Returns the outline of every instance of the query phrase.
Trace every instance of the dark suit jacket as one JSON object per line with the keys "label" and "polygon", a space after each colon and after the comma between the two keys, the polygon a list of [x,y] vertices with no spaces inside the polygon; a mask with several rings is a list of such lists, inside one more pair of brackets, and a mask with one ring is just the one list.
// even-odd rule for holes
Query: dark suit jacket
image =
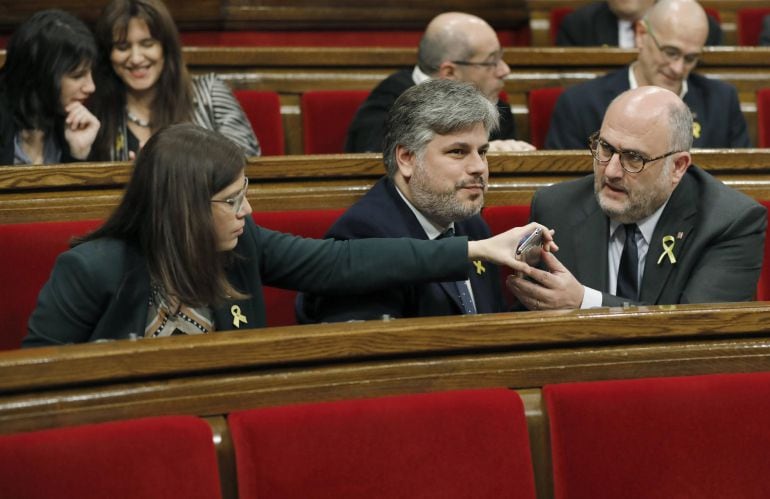
{"label": "dark suit jacket", "polygon": [[[257,227],[248,216],[245,229],[234,251],[236,255],[228,272],[228,279],[237,289],[250,295],[247,299],[225,303],[214,308],[214,322],[217,330],[265,327],[265,307],[262,292],[262,284],[284,288],[318,292],[366,293],[379,288],[400,285],[406,282],[467,278],[467,238],[454,238],[431,242],[391,239],[336,242],[331,240],[306,239]],[[132,333],[142,337],[147,321],[150,280],[145,259],[136,247],[123,241],[105,238],[84,243],[60,255],[50,278],[40,293],[37,306],[29,320],[29,330],[22,346],[72,343],[127,338]],[[231,308],[235,304],[247,320],[235,327]]]}
{"label": "dark suit jacket", "polygon": [[[303,322],[335,321],[377,319],[385,313],[393,317],[413,317],[462,314],[461,304],[454,282],[434,282],[418,284],[407,284],[366,295],[351,294],[338,297],[306,295],[298,300],[298,321]],[[400,196],[391,180],[384,177],[360,200],[350,207],[330,229],[325,236],[337,239],[356,239],[377,237],[392,238],[406,237],[428,239],[414,214]],[[480,314],[505,311],[498,267],[489,263],[483,263],[485,271],[477,273],[474,266],[469,263],[469,275],[477,310]],[[466,235],[471,240],[485,239],[491,236],[488,226],[479,215],[455,223],[455,234]]]}
{"label": "dark suit jacket", "polygon": [[[606,109],[616,96],[629,89],[628,66],[600,77],[568,88],[560,96],[555,105],[545,143],[546,149],[586,149],[589,135],[600,129]],[[688,91],[683,100],[692,112],[700,137],[694,136],[693,148],[746,148],[751,146],[745,119],[741,111],[736,89],[731,85],[696,74],[692,72],[688,78]]]}
{"label": "dark suit jacket", "polygon": [[[618,35],[618,18],[610,9],[606,1],[588,4],[575,10],[563,18],[558,30],[556,42],[556,46],[618,46],[619,42]],[[708,16],[709,30],[705,45],[722,45],[722,32],[720,24],[710,16]]]}
{"label": "dark suit jacket", "polygon": [[[699,168],[691,166],[671,196],[654,230],[646,260],[640,288],[640,302],[648,304],[667,304],[745,301],[753,299],[761,269],[767,220],[765,208],[743,194],[726,186]],[[608,260],[609,220],[599,207],[594,195],[594,176],[590,176],[581,179],[553,185],[538,191],[532,201],[531,218],[555,230],[555,239],[560,248],[556,256],[582,284],[603,292],[603,306],[618,306],[629,300],[607,294],[609,279]],[[673,251],[677,262],[673,265],[667,256],[657,263],[663,251],[662,240],[668,234],[676,238]]]}
{"label": "dark suit jacket", "polygon": [[[366,100],[357,111],[349,127],[344,148],[345,152],[382,152],[385,133],[385,123],[390,109],[401,94],[415,84],[412,78],[413,68],[401,70],[389,76],[375,87]],[[490,140],[509,139],[515,139],[515,131],[513,117],[510,106],[506,102],[498,101],[497,107],[500,114],[500,127],[495,133],[491,134]]]}

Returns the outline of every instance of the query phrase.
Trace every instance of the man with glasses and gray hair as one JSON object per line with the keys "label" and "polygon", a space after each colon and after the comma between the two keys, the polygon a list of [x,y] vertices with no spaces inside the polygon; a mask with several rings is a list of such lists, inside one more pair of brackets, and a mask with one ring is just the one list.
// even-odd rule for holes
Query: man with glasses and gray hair
{"label": "man with glasses and gray hair", "polygon": [[728,187],[691,163],[692,119],[689,109],[675,93],[657,86],[645,86],[624,92],[611,103],[599,130],[590,136],[589,147],[594,159],[594,173],[585,178],[553,185],[538,191],[531,202],[531,218],[555,230],[554,239],[560,248],[556,254],[542,252],[541,269],[534,269],[522,277],[512,276],[506,281],[510,290],[527,309],[585,308],[629,304],[667,304],[748,301],[754,297],[762,263],[767,218],[765,208],[747,196]]}
{"label": "man with glasses and gray hair", "polygon": [[545,143],[546,149],[577,149],[583,147],[587,136],[598,128],[608,105],[613,98],[626,90],[646,85],[654,85],[670,90],[681,97],[693,113],[693,146],[700,148],[740,148],[751,147],[746,122],[742,113],[736,89],[730,85],[692,72],[701,54],[708,32],[707,14],[695,0],[661,0],[651,7],[641,22],[636,23],[635,40],[639,53],[636,61],[624,68],[565,90],[556,103]]}
{"label": "man with glasses and gray hair", "polygon": [[418,65],[398,71],[381,82],[372,92],[358,110],[348,130],[345,146],[345,152],[382,152],[385,121],[389,110],[400,95],[410,87],[432,79],[446,79],[471,83],[497,107],[500,115],[498,128],[492,135],[490,145],[491,151],[514,151],[535,149],[530,143],[516,140],[513,117],[510,106],[498,98],[510,69],[503,59],[503,52],[496,33],[488,23],[476,16],[459,12],[447,12],[438,15],[429,23],[419,45],[418,54]]}

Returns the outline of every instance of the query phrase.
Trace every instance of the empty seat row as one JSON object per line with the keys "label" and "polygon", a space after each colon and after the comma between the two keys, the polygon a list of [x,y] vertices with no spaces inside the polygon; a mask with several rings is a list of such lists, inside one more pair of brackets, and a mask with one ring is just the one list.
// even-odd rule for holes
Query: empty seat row
{"label": "empty seat row", "polygon": [[[537,497],[524,405],[516,392],[505,389],[481,389],[286,406],[231,412],[227,418],[234,456],[239,498],[464,498]],[[770,372],[570,383],[543,387],[548,420],[554,498],[560,499],[587,498],[770,497]],[[7,498],[219,498],[232,487],[221,483],[211,429],[205,421],[191,416],[167,416],[0,436],[0,489]]]}
{"label": "empty seat row", "polygon": [[[368,96],[368,90],[306,91],[301,97],[304,152],[308,154],[329,154],[342,152],[348,127],[358,108]],[[234,92],[244,109],[261,144],[263,155],[281,155],[285,153],[284,136],[279,97],[277,93],[266,91],[241,90]],[[528,94],[528,111],[530,134],[530,142],[540,150],[544,145],[552,113],[556,100],[563,91],[563,87],[551,87],[531,90]],[[758,147],[770,147],[770,87],[757,92],[757,124]]]}

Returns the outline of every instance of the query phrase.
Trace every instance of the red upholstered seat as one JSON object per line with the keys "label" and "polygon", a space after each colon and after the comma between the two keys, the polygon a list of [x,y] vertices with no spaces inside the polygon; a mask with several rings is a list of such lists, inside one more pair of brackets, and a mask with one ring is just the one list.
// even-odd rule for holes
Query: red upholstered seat
{"label": "red upholstered seat", "polygon": [[742,46],[758,46],[760,35],[762,28],[762,21],[765,15],[770,15],[770,6],[763,8],[744,8],[738,9],[736,13],[737,27],[738,44]]}
{"label": "red upholstered seat", "polygon": [[319,154],[342,153],[348,128],[357,110],[370,93],[366,90],[331,90],[327,91],[309,91],[302,94],[301,99],[304,145],[304,154]]}
{"label": "red upholstered seat", "polygon": [[71,237],[83,235],[93,229],[100,223],[96,220],[63,222],[44,222],[24,224],[12,224],[0,225],[0,306],[0,323],[2,327],[0,334],[0,350],[15,349],[20,347],[22,339],[26,336],[28,319],[36,304],[38,294],[43,285],[48,279],[57,256],[68,248]]}
{"label": "red upholstered seat", "polygon": [[146,498],[217,499],[221,497],[220,482],[212,433],[207,423],[201,419],[189,416],[150,418],[0,436],[0,495],[5,498],[46,499],[50,498],[67,499],[127,499]]}
{"label": "red upholstered seat", "polygon": [[556,7],[550,10],[549,15],[549,29],[551,44],[555,46],[560,25],[564,18],[575,10],[574,8],[565,6],[566,7]]}
{"label": "red upholstered seat", "polygon": [[[263,227],[305,237],[321,238],[336,220],[346,210],[342,209],[334,209],[330,210],[303,210],[276,212],[254,212],[252,216],[257,224]],[[268,326],[284,326],[296,324],[295,307],[296,291],[264,286],[263,289]]]}
{"label": "red upholstered seat", "polygon": [[267,498],[276,499],[309,497],[342,499],[429,498],[535,498],[533,475],[523,404],[515,392],[504,389],[449,392],[279,407],[231,413],[228,419],[235,448],[239,494],[242,499]]}
{"label": "red upholstered seat", "polygon": [[285,148],[284,131],[282,122],[280,101],[278,93],[271,91],[239,90],[233,92],[249,120],[253,130],[259,141],[263,156],[281,155],[285,154]]}
{"label": "red upholstered seat", "polygon": [[533,89],[529,91],[528,96],[529,121],[531,142],[536,148],[541,149],[544,147],[545,141],[550,124],[551,116],[557,100],[560,95],[564,91],[564,87],[548,87],[550,88]]}
{"label": "red upholstered seat", "polygon": [[555,498],[645,498],[770,498],[770,402],[770,373],[752,373],[580,383],[545,386],[544,393],[550,426]]}
{"label": "red upholstered seat", "polygon": [[770,88],[758,89],[756,96],[757,106],[757,126],[758,146],[765,148],[770,147]]}

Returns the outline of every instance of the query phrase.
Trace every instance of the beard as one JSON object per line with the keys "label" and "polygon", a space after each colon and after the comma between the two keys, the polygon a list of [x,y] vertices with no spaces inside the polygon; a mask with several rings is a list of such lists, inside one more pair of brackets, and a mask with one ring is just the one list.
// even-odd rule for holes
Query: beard
{"label": "beard", "polygon": [[[623,224],[634,223],[651,215],[667,200],[671,193],[670,186],[673,163],[666,161],[654,184],[646,186],[629,186],[625,181],[625,176],[620,181],[610,182],[603,175],[595,174],[594,183],[595,197],[603,212],[612,220]],[[606,199],[602,194],[602,188],[605,184],[625,190],[627,198],[621,205],[618,201]]]}
{"label": "beard", "polygon": [[[478,214],[483,206],[484,202],[484,194],[488,188],[486,179],[482,176],[478,176],[470,180],[459,181],[450,189],[439,191],[432,187],[438,183],[432,181],[432,176],[422,163],[419,163],[409,183],[409,187],[413,200],[413,204],[428,218],[442,226],[446,226],[453,222],[458,222]],[[478,186],[482,186],[482,192],[474,198],[462,201],[458,196],[460,189],[470,186]]]}

